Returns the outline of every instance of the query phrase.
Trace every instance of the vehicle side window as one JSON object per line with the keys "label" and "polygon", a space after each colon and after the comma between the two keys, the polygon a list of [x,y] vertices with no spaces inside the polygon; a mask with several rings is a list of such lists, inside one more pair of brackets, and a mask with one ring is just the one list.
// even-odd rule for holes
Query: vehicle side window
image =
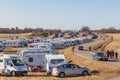
{"label": "vehicle side window", "polygon": [[6,63],[6,65],[11,65],[11,61],[9,60],[7,60]]}
{"label": "vehicle side window", "polygon": [[52,59],[51,62],[53,64],[57,64],[65,60],[63,59]]}
{"label": "vehicle side window", "polygon": [[71,65],[69,64],[64,65],[65,68],[71,68]]}
{"label": "vehicle side window", "polygon": [[79,66],[75,65],[71,65],[72,68],[79,68]]}
{"label": "vehicle side window", "polygon": [[29,58],[29,62],[33,62],[33,58]]}

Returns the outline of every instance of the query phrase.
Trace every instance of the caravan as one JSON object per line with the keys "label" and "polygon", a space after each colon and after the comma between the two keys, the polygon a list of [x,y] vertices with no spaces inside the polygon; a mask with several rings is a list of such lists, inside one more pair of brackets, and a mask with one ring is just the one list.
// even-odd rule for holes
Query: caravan
{"label": "caravan", "polygon": [[55,54],[55,52],[54,51],[49,49],[45,49],[31,48],[25,48],[27,49],[22,48],[24,49],[19,49],[18,51],[18,55],[20,55],[20,59],[26,64],[30,72],[31,71],[36,71],[39,66],[41,69],[41,71],[45,71],[46,70],[45,67],[45,55],[48,54]]}
{"label": "caravan", "polygon": [[22,76],[27,75],[27,68],[22,62],[20,59],[21,58],[17,55],[7,54],[0,54],[0,74],[3,75],[10,75],[14,76],[19,75],[24,75]]}
{"label": "caravan", "polygon": [[25,39],[12,39],[14,40],[8,39],[10,40],[5,40],[4,42],[5,46],[20,47],[23,46],[27,46],[27,43]]}
{"label": "caravan", "polygon": [[46,60],[46,71],[48,75],[50,75],[52,71],[52,69],[58,65],[64,64],[67,63],[65,59],[65,56],[62,54],[57,54],[51,55],[53,54],[47,54],[46,56],[45,54]]}

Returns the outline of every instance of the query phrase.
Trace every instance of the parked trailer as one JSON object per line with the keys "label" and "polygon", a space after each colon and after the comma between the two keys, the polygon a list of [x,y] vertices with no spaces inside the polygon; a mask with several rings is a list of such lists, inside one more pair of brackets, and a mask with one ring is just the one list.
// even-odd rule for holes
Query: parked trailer
{"label": "parked trailer", "polygon": [[27,44],[26,40],[22,39],[14,39],[12,40],[5,40],[4,42],[5,46],[9,46],[18,47],[23,46],[27,46]]}
{"label": "parked trailer", "polygon": [[41,68],[41,71],[45,71],[46,70],[45,65],[45,55],[48,54],[54,54],[54,51],[53,51],[49,49],[37,49],[39,48],[35,49],[36,48],[32,49],[34,48],[30,49],[19,49],[18,51],[18,55],[20,55],[21,60],[25,63],[29,70],[30,71],[36,71],[38,67]]}
{"label": "parked trailer", "polygon": [[29,48],[33,48],[46,49],[53,49],[53,45],[50,43],[32,43],[28,45]]}
{"label": "parked trailer", "polygon": [[45,60],[46,64],[46,71],[48,75],[51,74],[53,68],[57,66],[58,65],[64,64],[67,63],[65,59],[65,56],[62,54],[53,54],[55,55],[51,54],[47,54],[46,56],[45,54],[46,62]]}
{"label": "parked trailer", "polygon": [[11,54],[0,54],[0,74],[3,75],[10,75],[14,76],[19,75],[24,75],[22,76],[27,75],[27,68],[22,62],[20,59],[21,58],[17,55]]}

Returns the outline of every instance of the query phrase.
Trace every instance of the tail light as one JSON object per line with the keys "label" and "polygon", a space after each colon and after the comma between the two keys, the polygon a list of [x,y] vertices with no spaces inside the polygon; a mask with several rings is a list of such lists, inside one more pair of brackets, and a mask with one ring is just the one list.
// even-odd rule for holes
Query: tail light
{"label": "tail light", "polygon": [[58,71],[60,67],[61,66],[57,66],[55,69],[55,71]]}
{"label": "tail light", "polygon": [[59,66],[55,67],[58,69],[61,67]]}

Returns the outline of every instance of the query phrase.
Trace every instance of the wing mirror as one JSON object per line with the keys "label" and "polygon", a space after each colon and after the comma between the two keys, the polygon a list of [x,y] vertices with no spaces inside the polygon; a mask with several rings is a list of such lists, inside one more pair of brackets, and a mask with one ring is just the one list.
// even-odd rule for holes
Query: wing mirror
{"label": "wing mirror", "polygon": [[10,64],[10,67],[13,67],[13,64]]}

